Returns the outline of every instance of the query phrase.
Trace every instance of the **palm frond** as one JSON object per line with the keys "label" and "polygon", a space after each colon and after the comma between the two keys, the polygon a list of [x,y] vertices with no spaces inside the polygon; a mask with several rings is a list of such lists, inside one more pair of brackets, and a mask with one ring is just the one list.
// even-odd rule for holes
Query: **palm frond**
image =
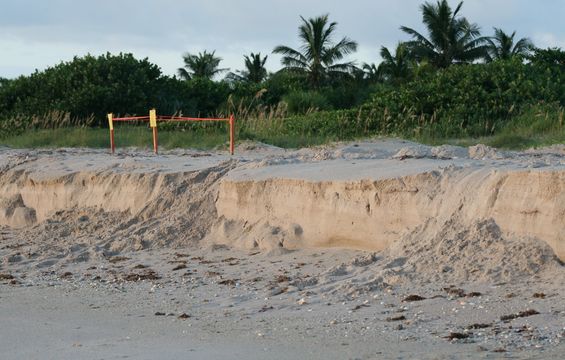
{"label": "palm frond", "polygon": [[183,80],[190,80],[191,78],[190,73],[184,68],[178,68],[177,73],[180,79],[181,78]]}

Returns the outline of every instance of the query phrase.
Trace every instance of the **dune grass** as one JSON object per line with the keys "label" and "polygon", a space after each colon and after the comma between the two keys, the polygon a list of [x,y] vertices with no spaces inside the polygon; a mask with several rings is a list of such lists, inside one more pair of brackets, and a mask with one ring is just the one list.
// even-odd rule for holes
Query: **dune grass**
{"label": "dune grass", "polygon": [[[8,137],[0,140],[0,145],[8,146],[14,148],[52,148],[73,147],[96,148],[109,148],[109,134],[107,129],[85,128],[62,128],[51,130],[32,130],[19,135]],[[533,133],[521,128],[512,130],[505,130],[498,134],[490,137],[450,139],[441,138],[410,138],[410,140],[430,145],[450,144],[460,146],[472,146],[480,143],[503,149],[518,150],[555,144],[565,143],[565,130],[546,133]],[[229,140],[226,134],[220,131],[212,132],[198,132],[165,130],[158,133],[160,149],[189,148],[204,150],[214,149],[223,150],[228,150]],[[299,148],[320,145],[339,140],[334,138],[321,136],[315,137],[279,135],[267,136],[262,136],[250,134],[242,134],[237,141],[248,140],[257,141],[285,148]],[[152,148],[152,135],[150,129],[140,128],[133,128],[117,132],[115,137],[117,148],[135,147],[148,150]]]}
{"label": "dune grass", "polygon": [[[418,136],[403,136],[407,139],[430,145],[450,144],[464,146],[470,146],[480,143],[499,148],[517,150],[565,142],[564,108],[559,107],[535,106],[499,126],[492,136],[476,138],[465,137],[459,138],[445,138],[436,134],[445,132],[436,131],[432,128]],[[258,141],[285,148],[297,148],[313,146],[341,140],[353,140],[363,138],[349,135],[346,139],[340,137],[334,128],[323,122],[315,124],[317,131],[304,136],[302,131],[291,130],[297,124],[295,119],[288,123],[284,120],[255,122],[243,120],[237,130],[236,139]],[[70,147],[109,148],[109,129],[81,127],[65,127],[49,130],[28,130],[20,134],[0,138],[0,144],[15,148],[47,148]],[[185,127],[164,126],[159,129],[159,147],[163,149],[184,148],[228,150],[229,140],[227,129],[221,125],[205,126],[197,125]],[[132,147],[152,149],[152,131],[146,126],[130,126],[116,128],[115,137],[117,148]],[[313,117],[299,118],[301,124],[311,121]],[[373,134],[380,136],[393,136],[398,134]]]}
{"label": "dune grass", "polygon": [[[48,130],[31,130],[19,135],[7,137],[0,140],[0,144],[15,148],[47,148],[70,147],[109,148],[110,144],[108,129],[92,128],[78,128],[63,128]],[[227,134],[215,133],[204,134],[185,131],[161,131],[158,133],[159,145],[163,148],[181,148],[188,147],[202,149],[207,149],[223,146],[227,140]],[[115,140],[117,147],[152,148],[152,134],[150,129],[143,127],[130,127],[115,130]]]}
{"label": "dune grass", "polygon": [[[16,148],[50,148],[73,147],[96,148],[110,148],[109,129],[74,127],[53,129],[30,130],[18,135],[10,136],[0,139],[0,145]],[[213,129],[205,131],[196,131],[178,129],[174,130],[160,130],[158,133],[159,149],[190,148],[205,150],[215,149],[227,150],[229,145],[229,138],[227,132],[221,129]],[[324,137],[289,136],[276,134],[270,135],[262,135],[243,133],[238,135],[236,140],[254,140],[285,148],[299,148],[323,144],[331,141],[331,139]],[[115,130],[115,140],[117,148],[135,147],[143,149],[152,149],[152,134],[150,129],[143,127],[126,127]]]}
{"label": "dune grass", "polygon": [[495,135],[475,138],[461,138],[451,139],[439,137],[422,136],[413,140],[428,144],[436,145],[448,143],[449,144],[463,146],[471,146],[479,143],[498,148],[512,150],[522,150],[528,148],[545,146],[565,143],[565,127],[564,118],[565,112],[562,107],[552,107],[534,106],[518,116],[514,117],[512,121],[500,126]]}

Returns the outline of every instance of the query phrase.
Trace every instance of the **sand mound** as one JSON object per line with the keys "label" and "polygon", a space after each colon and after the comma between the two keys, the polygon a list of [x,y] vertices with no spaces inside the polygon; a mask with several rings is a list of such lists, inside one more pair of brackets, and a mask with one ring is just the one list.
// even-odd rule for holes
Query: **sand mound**
{"label": "sand mound", "polygon": [[483,144],[477,144],[477,145],[469,147],[469,157],[472,159],[482,160],[483,159],[502,159],[507,156],[503,153],[493,148]]}
{"label": "sand mound", "polygon": [[466,226],[456,219],[452,219],[438,228],[435,224],[430,223],[407,234],[385,251],[356,257],[349,261],[333,266],[315,278],[316,284],[323,291],[348,299],[397,286],[426,286],[430,284],[448,287],[452,285],[506,283],[530,279],[542,282],[563,275],[565,268],[549,246],[543,242],[533,239],[520,238],[504,235],[496,223],[491,219],[474,222],[471,226]]}
{"label": "sand mound", "polygon": [[427,224],[405,236],[398,242],[394,243],[386,252],[386,256],[390,261],[389,268],[396,268],[396,272],[404,276],[429,281],[506,281],[519,277],[535,275],[561,265],[551,248],[544,242],[530,238],[521,238],[503,234],[500,228],[493,219],[477,221],[470,226],[466,226],[456,219],[451,219],[438,229],[433,224]]}
{"label": "sand mound", "polygon": [[402,160],[408,158],[412,158],[419,159],[428,157],[428,158],[432,156],[430,148],[426,146],[422,145],[415,146],[405,147],[399,150],[396,154],[391,157],[394,159],[400,159]]}
{"label": "sand mound", "polygon": [[411,145],[413,146],[402,147],[397,153],[392,156],[392,158],[402,160],[410,158],[416,159],[427,158],[433,158],[445,160],[450,159],[459,159],[468,157],[467,150],[461,147],[446,145],[431,147],[423,145]]}
{"label": "sand mound", "polygon": [[466,148],[456,146],[448,145],[442,145],[438,146],[432,147],[431,151],[433,158],[444,159],[462,159],[468,157],[468,152]]}

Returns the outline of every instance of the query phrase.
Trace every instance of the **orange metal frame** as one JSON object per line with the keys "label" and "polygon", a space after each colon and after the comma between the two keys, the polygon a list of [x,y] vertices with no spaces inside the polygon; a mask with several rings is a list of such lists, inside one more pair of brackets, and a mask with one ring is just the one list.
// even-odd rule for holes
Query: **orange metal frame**
{"label": "orange metal frame", "polygon": [[176,116],[165,116],[161,115],[157,116],[156,112],[153,108],[150,112],[149,116],[126,117],[118,118],[114,118],[113,114],[108,114],[108,118],[110,134],[110,148],[113,155],[115,153],[114,122],[143,121],[149,121],[152,129],[153,137],[153,143],[154,153],[158,155],[158,144],[157,121],[164,121],[168,122],[175,121],[223,121],[229,123],[230,151],[230,155],[234,155],[235,141],[235,119],[233,115],[228,118],[199,118]]}

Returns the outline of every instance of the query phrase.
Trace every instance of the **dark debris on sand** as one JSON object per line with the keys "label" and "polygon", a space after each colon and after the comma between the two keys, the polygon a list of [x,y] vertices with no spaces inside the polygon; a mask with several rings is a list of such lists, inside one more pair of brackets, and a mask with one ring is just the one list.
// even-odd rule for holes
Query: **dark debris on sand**
{"label": "dark debris on sand", "polygon": [[410,295],[406,297],[401,301],[404,302],[413,302],[426,300],[426,298],[419,295]]}
{"label": "dark debris on sand", "polygon": [[10,280],[14,279],[14,276],[10,274],[5,273],[1,273],[0,276],[0,280]]}
{"label": "dark debris on sand", "polygon": [[512,314],[501,316],[500,320],[505,321],[510,321],[517,318],[521,318],[540,314],[539,312],[533,309],[527,309],[527,310]]}
{"label": "dark debris on sand", "polygon": [[133,273],[127,274],[123,276],[123,280],[128,281],[133,281],[133,282],[145,280],[158,280],[162,278],[152,269],[147,269],[147,270],[141,273]]}
{"label": "dark debris on sand", "polygon": [[450,334],[445,337],[447,339],[451,341],[454,340],[460,340],[469,338],[472,334],[473,333],[465,333],[451,332]]}

